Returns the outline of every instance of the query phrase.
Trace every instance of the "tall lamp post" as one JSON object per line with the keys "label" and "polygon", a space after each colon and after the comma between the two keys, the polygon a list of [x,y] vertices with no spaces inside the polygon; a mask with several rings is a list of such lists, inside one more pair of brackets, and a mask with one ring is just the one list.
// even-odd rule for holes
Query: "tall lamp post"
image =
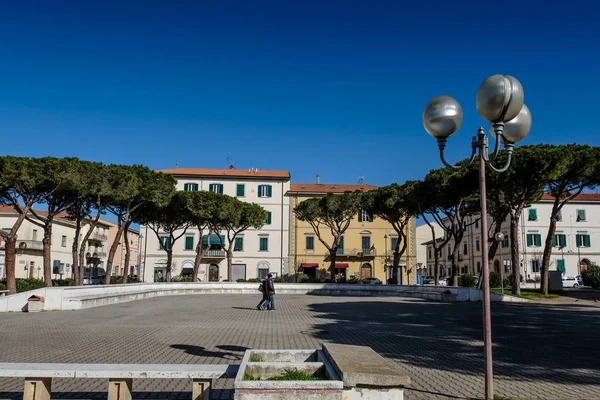
{"label": "tall lamp post", "polygon": [[[447,141],[460,127],[463,116],[461,106],[454,98],[444,95],[435,97],[427,104],[423,113],[423,123],[426,131],[437,140],[441,159],[445,166],[457,169],[463,168],[472,163],[478,152],[479,160],[479,178],[481,213],[481,237],[488,238],[485,168],[487,164],[495,172],[505,172],[510,165],[514,144],[527,136],[531,126],[531,114],[524,102],[523,88],[517,79],[511,76],[493,75],[485,80],[480,86],[476,98],[477,111],[490,124],[495,140],[495,147],[492,154],[488,154],[488,139],[484,129],[480,127],[471,144],[472,150],[469,162],[463,166],[451,165],[444,159],[444,150]],[[488,247],[482,245],[483,291],[483,326],[485,365],[485,399],[493,399],[493,377],[489,280]],[[496,168],[492,165],[499,153],[501,138],[508,156],[504,167]]]}

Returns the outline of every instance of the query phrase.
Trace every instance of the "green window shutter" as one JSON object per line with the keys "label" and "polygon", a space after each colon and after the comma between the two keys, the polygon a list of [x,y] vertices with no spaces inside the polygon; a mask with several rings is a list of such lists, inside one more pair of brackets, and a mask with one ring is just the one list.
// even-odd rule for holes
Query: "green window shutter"
{"label": "green window shutter", "polygon": [[529,221],[537,221],[537,210],[535,209],[529,209]]}
{"label": "green window shutter", "polygon": [[585,221],[586,219],[585,210],[581,209],[583,210],[577,210],[577,221]]}
{"label": "green window shutter", "polygon": [[194,246],[194,237],[192,236],[186,236],[185,241],[185,250],[193,250]]}
{"label": "green window shutter", "polygon": [[585,235],[585,246],[587,247],[591,247],[590,235]]}
{"label": "green window shutter", "polygon": [[260,240],[260,246],[259,250],[262,251],[268,251],[268,238],[264,237],[261,237]]}
{"label": "green window shutter", "polygon": [[562,272],[566,272],[565,266],[564,264],[564,260],[560,259],[559,259],[555,261],[557,261],[557,270]]}
{"label": "green window shutter", "polygon": [[577,234],[576,237],[576,247],[581,247],[581,235]]}
{"label": "green window shutter", "polygon": [[314,250],[314,237],[312,236],[306,236],[306,250]]}
{"label": "green window shutter", "polygon": [[245,195],[245,185],[243,184],[237,184],[237,186],[236,195],[239,197],[244,197]]}
{"label": "green window shutter", "polygon": [[561,237],[561,242],[563,247],[565,247],[567,242],[566,238],[566,234],[562,234],[560,235]]}
{"label": "green window shutter", "polygon": [[272,218],[272,214],[271,212],[267,212],[266,224],[269,225],[271,224]]}
{"label": "green window shutter", "polygon": [[552,245],[553,247],[557,247],[557,236],[559,235],[554,235],[552,241]]}
{"label": "green window shutter", "polygon": [[184,184],[184,191],[189,191],[189,184],[185,183],[187,184]]}
{"label": "green window shutter", "polygon": [[533,235],[531,234],[527,234],[527,247],[532,247],[533,243]]}
{"label": "green window shutter", "polygon": [[536,234],[537,241],[536,242],[538,246],[541,246],[542,241],[541,236],[541,234]]}
{"label": "green window shutter", "polygon": [[243,251],[243,237],[236,237],[235,240],[234,247],[234,251]]}
{"label": "green window shutter", "polygon": [[273,186],[269,185],[267,187],[267,195],[268,197],[272,197],[272,187]]}

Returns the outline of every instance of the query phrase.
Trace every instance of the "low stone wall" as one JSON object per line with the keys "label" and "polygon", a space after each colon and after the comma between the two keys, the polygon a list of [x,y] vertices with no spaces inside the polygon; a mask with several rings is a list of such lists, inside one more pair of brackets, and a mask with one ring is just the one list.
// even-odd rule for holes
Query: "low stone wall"
{"label": "low stone wall", "polygon": [[[0,312],[6,312],[27,311],[27,299],[33,295],[41,296],[45,298],[44,311],[63,310],[76,310],[155,297],[168,296],[210,294],[251,294],[258,295],[258,283],[234,283],[226,282],[204,283],[193,283],[154,283],[119,285],[94,285],[74,287],[61,287],[43,288],[4,297],[0,297]],[[331,296],[394,296],[422,298],[441,301],[481,301],[481,291],[469,288],[420,286],[378,285],[344,284],[314,284],[283,283],[275,285],[278,294],[326,295]],[[524,302],[528,300],[492,293],[491,301],[511,301]]]}

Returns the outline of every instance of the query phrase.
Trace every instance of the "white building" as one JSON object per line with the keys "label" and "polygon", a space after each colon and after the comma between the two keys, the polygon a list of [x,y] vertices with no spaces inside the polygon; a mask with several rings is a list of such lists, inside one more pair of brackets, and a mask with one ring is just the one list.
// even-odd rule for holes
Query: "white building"
{"label": "white building", "polygon": [[[429,225],[424,223],[416,228],[416,237],[417,249],[416,253],[417,265],[419,268],[423,268],[428,272],[424,272],[425,275],[429,275],[427,254],[427,247],[422,245],[423,244],[432,240],[432,234],[431,229]],[[432,225],[436,236],[437,237],[443,236],[444,232],[441,226],[433,221]]]}
{"label": "white building", "polygon": [[[260,229],[250,229],[237,236],[233,254],[233,276],[228,278],[226,254],[221,248],[219,237],[215,234],[209,239],[204,231],[204,244],[212,246],[207,255],[201,262],[198,279],[202,281],[218,281],[257,278],[261,278],[271,271],[280,276],[288,273],[289,219],[289,198],[284,195],[290,188],[290,175],[288,171],[261,171],[257,170],[178,168],[160,171],[174,176],[177,180],[176,189],[189,191],[208,190],[232,196],[244,201],[259,204],[268,212],[267,223]],[[141,226],[140,231],[144,237],[142,255],[144,282],[161,281],[166,275],[166,253],[161,248],[160,243],[154,232],[147,227]],[[173,252],[172,277],[193,273],[195,251],[199,235],[198,229],[188,229],[185,235],[175,243]]]}
{"label": "white building", "polygon": [[[556,227],[550,261],[550,270],[562,271],[566,276],[580,275],[581,270],[600,262],[600,194],[582,194],[562,207]],[[520,270],[525,279],[539,279],[545,238],[549,228],[550,217],[554,199],[546,193],[541,199],[530,207],[523,210],[519,232],[519,242],[521,262]],[[458,262],[461,273],[478,274],[481,268],[481,248],[483,244],[480,231],[480,223],[476,216],[466,220],[467,224],[474,223],[468,226],[463,238],[458,256]],[[512,266],[509,236],[510,230],[510,223],[508,219],[501,225],[505,239],[499,246],[492,263],[492,270],[499,273],[502,264],[506,275],[512,272]],[[443,250],[439,261],[441,268],[440,276],[449,274],[451,265],[451,256],[454,243],[452,239]],[[433,276],[433,247],[430,241],[421,244],[426,248],[429,274]],[[488,225],[492,224],[492,218],[488,216]]]}
{"label": "white building", "polygon": [[[15,278],[36,278],[43,279],[43,246],[42,241],[44,234],[43,228],[25,219],[18,231]],[[53,279],[63,279],[72,278],[73,274],[71,266],[73,262],[72,247],[75,234],[75,223],[65,218],[64,214],[55,218],[52,230],[52,237],[51,258],[53,266]],[[108,233],[109,225],[100,221],[88,240],[86,252],[90,257],[85,258],[88,265],[102,270],[106,264],[108,249]],[[19,216],[12,206],[0,206],[0,229],[9,232]],[[4,263],[4,243],[0,237],[0,247],[2,251],[2,257],[0,261],[0,279],[6,279],[6,269]],[[81,231],[80,239],[86,234],[89,225],[84,225]],[[45,215],[44,211],[36,211],[41,215]]]}

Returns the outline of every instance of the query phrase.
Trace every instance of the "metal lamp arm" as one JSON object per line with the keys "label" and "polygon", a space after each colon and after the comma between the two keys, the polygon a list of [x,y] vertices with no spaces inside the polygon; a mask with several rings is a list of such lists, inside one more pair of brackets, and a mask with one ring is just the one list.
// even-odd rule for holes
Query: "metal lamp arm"
{"label": "metal lamp arm", "polygon": [[505,143],[504,148],[507,152],[507,160],[505,166],[501,168],[497,168],[492,165],[492,162],[487,162],[487,165],[494,171],[500,173],[505,172],[510,166],[512,159],[512,153],[514,148],[514,144],[510,143]]}
{"label": "metal lamp arm", "polygon": [[473,137],[472,142],[472,152],[471,156],[469,160],[466,164],[461,166],[459,165],[453,165],[449,163],[445,160],[444,153],[445,146],[446,144],[447,138],[441,138],[437,140],[440,153],[440,158],[443,164],[448,167],[458,170],[468,167],[474,160],[476,155],[477,147],[477,141],[475,137]]}

